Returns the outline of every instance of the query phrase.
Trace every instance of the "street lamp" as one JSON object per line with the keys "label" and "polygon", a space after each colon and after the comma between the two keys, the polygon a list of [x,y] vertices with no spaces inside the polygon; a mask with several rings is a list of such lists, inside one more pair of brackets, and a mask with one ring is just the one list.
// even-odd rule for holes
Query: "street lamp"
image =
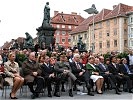
{"label": "street lamp", "polygon": [[95,4],[92,4],[91,8],[83,10],[89,14],[93,14],[93,24],[92,37],[92,44],[91,49],[92,47],[92,52],[94,52],[95,41],[94,36],[95,32],[94,34],[94,14],[98,14],[98,12],[95,6]]}

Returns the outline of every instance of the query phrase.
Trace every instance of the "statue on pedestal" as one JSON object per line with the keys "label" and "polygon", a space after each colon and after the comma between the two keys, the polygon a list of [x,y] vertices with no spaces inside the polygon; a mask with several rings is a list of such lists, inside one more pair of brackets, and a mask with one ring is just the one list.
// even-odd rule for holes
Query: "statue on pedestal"
{"label": "statue on pedestal", "polygon": [[78,50],[81,51],[86,50],[86,44],[82,42],[82,37],[80,37],[77,44]]}
{"label": "statue on pedestal", "polygon": [[24,47],[27,48],[33,48],[34,44],[33,43],[33,39],[31,35],[27,32],[25,33],[26,37],[24,43]]}
{"label": "statue on pedestal", "polygon": [[54,33],[56,29],[57,28],[52,27],[52,25],[50,23],[50,11],[49,2],[46,2],[46,4],[44,8],[44,14],[43,18],[44,16],[43,20],[42,25],[36,29],[38,31],[37,35],[38,39],[38,45],[39,45],[41,49],[43,49],[50,46],[50,44],[53,44],[54,46]]}

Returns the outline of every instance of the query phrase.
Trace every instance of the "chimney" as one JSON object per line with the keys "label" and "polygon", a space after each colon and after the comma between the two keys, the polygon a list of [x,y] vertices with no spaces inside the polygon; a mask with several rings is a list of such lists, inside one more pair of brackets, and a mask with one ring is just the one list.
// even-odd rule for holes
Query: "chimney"
{"label": "chimney", "polygon": [[113,5],[113,9],[116,8],[117,5]]}
{"label": "chimney", "polygon": [[54,11],[54,16],[58,14],[58,11]]}
{"label": "chimney", "polygon": [[77,13],[75,12],[71,12],[72,15],[77,15]]}

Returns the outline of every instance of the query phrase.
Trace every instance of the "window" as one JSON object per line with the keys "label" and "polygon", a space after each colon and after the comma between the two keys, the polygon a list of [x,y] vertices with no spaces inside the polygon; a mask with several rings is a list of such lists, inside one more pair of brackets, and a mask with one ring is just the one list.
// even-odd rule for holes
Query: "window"
{"label": "window", "polygon": [[117,47],[117,40],[114,40],[114,47]]}
{"label": "window", "polygon": [[127,19],[124,19],[124,24],[128,23],[127,22]]}
{"label": "window", "polygon": [[110,41],[107,41],[107,48],[110,48]]}
{"label": "window", "polygon": [[84,34],[84,39],[87,39],[87,34]]}
{"label": "window", "polygon": [[133,22],[133,18],[132,16],[130,22]]}
{"label": "window", "polygon": [[99,23],[99,28],[102,28],[102,23]]}
{"label": "window", "polygon": [[130,46],[133,46],[133,40],[130,41]]}
{"label": "window", "polygon": [[57,25],[57,28],[60,28],[60,25]]}
{"label": "window", "polygon": [[75,36],[73,36],[73,40],[75,40]]}
{"label": "window", "polygon": [[62,28],[65,28],[65,25],[62,25]]}
{"label": "window", "polygon": [[124,40],[124,46],[127,47],[127,40]]}
{"label": "window", "polygon": [[118,29],[114,28],[114,35],[117,35],[117,30]]}
{"label": "window", "polygon": [[114,19],[114,25],[118,24],[117,23],[117,19]]}
{"label": "window", "polygon": [[68,42],[71,42],[71,39],[69,37]]}
{"label": "window", "polygon": [[69,24],[68,28],[71,29],[71,26]]}
{"label": "window", "polygon": [[58,36],[56,36],[56,43],[59,43],[60,41],[60,37]]}
{"label": "window", "polygon": [[124,29],[124,34],[127,34],[127,29]]}
{"label": "window", "polygon": [[56,31],[56,35],[59,35],[60,33],[60,31]]}
{"label": "window", "polygon": [[66,33],[66,31],[62,31],[62,35],[65,35]]}
{"label": "window", "polygon": [[131,28],[131,34],[133,34],[133,28]]}
{"label": "window", "polygon": [[110,36],[109,32],[108,34],[107,32],[107,36]]}
{"label": "window", "polygon": [[99,42],[99,47],[101,50],[102,46],[102,42]]}
{"label": "window", "polygon": [[63,37],[62,42],[65,42],[65,39]]}
{"label": "window", "polygon": [[110,26],[110,21],[106,21],[106,25],[107,27]]}
{"label": "window", "polygon": [[99,38],[102,38],[102,32],[99,32]]}

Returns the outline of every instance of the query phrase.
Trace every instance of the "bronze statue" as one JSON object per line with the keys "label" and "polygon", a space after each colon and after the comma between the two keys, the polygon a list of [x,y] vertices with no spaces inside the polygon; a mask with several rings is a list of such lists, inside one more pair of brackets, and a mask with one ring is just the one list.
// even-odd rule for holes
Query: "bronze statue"
{"label": "bronze statue", "polygon": [[81,49],[82,50],[86,50],[86,44],[82,42],[82,37],[79,37],[78,44],[77,42],[77,46],[80,52]]}
{"label": "bronze statue", "polygon": [[25,46],[24,44],[25,48],[33,48],[34,44],[33,43],[33,39],[31,35],[27,32],[24,34],[26,35],[25,42]]}
{"label": "bronze statue", "polygon": [[42,26],[45,26],[50,24],[50,11],[49,2],[46,2],[46,4],[44,10],[44,17],[43,21]]}

